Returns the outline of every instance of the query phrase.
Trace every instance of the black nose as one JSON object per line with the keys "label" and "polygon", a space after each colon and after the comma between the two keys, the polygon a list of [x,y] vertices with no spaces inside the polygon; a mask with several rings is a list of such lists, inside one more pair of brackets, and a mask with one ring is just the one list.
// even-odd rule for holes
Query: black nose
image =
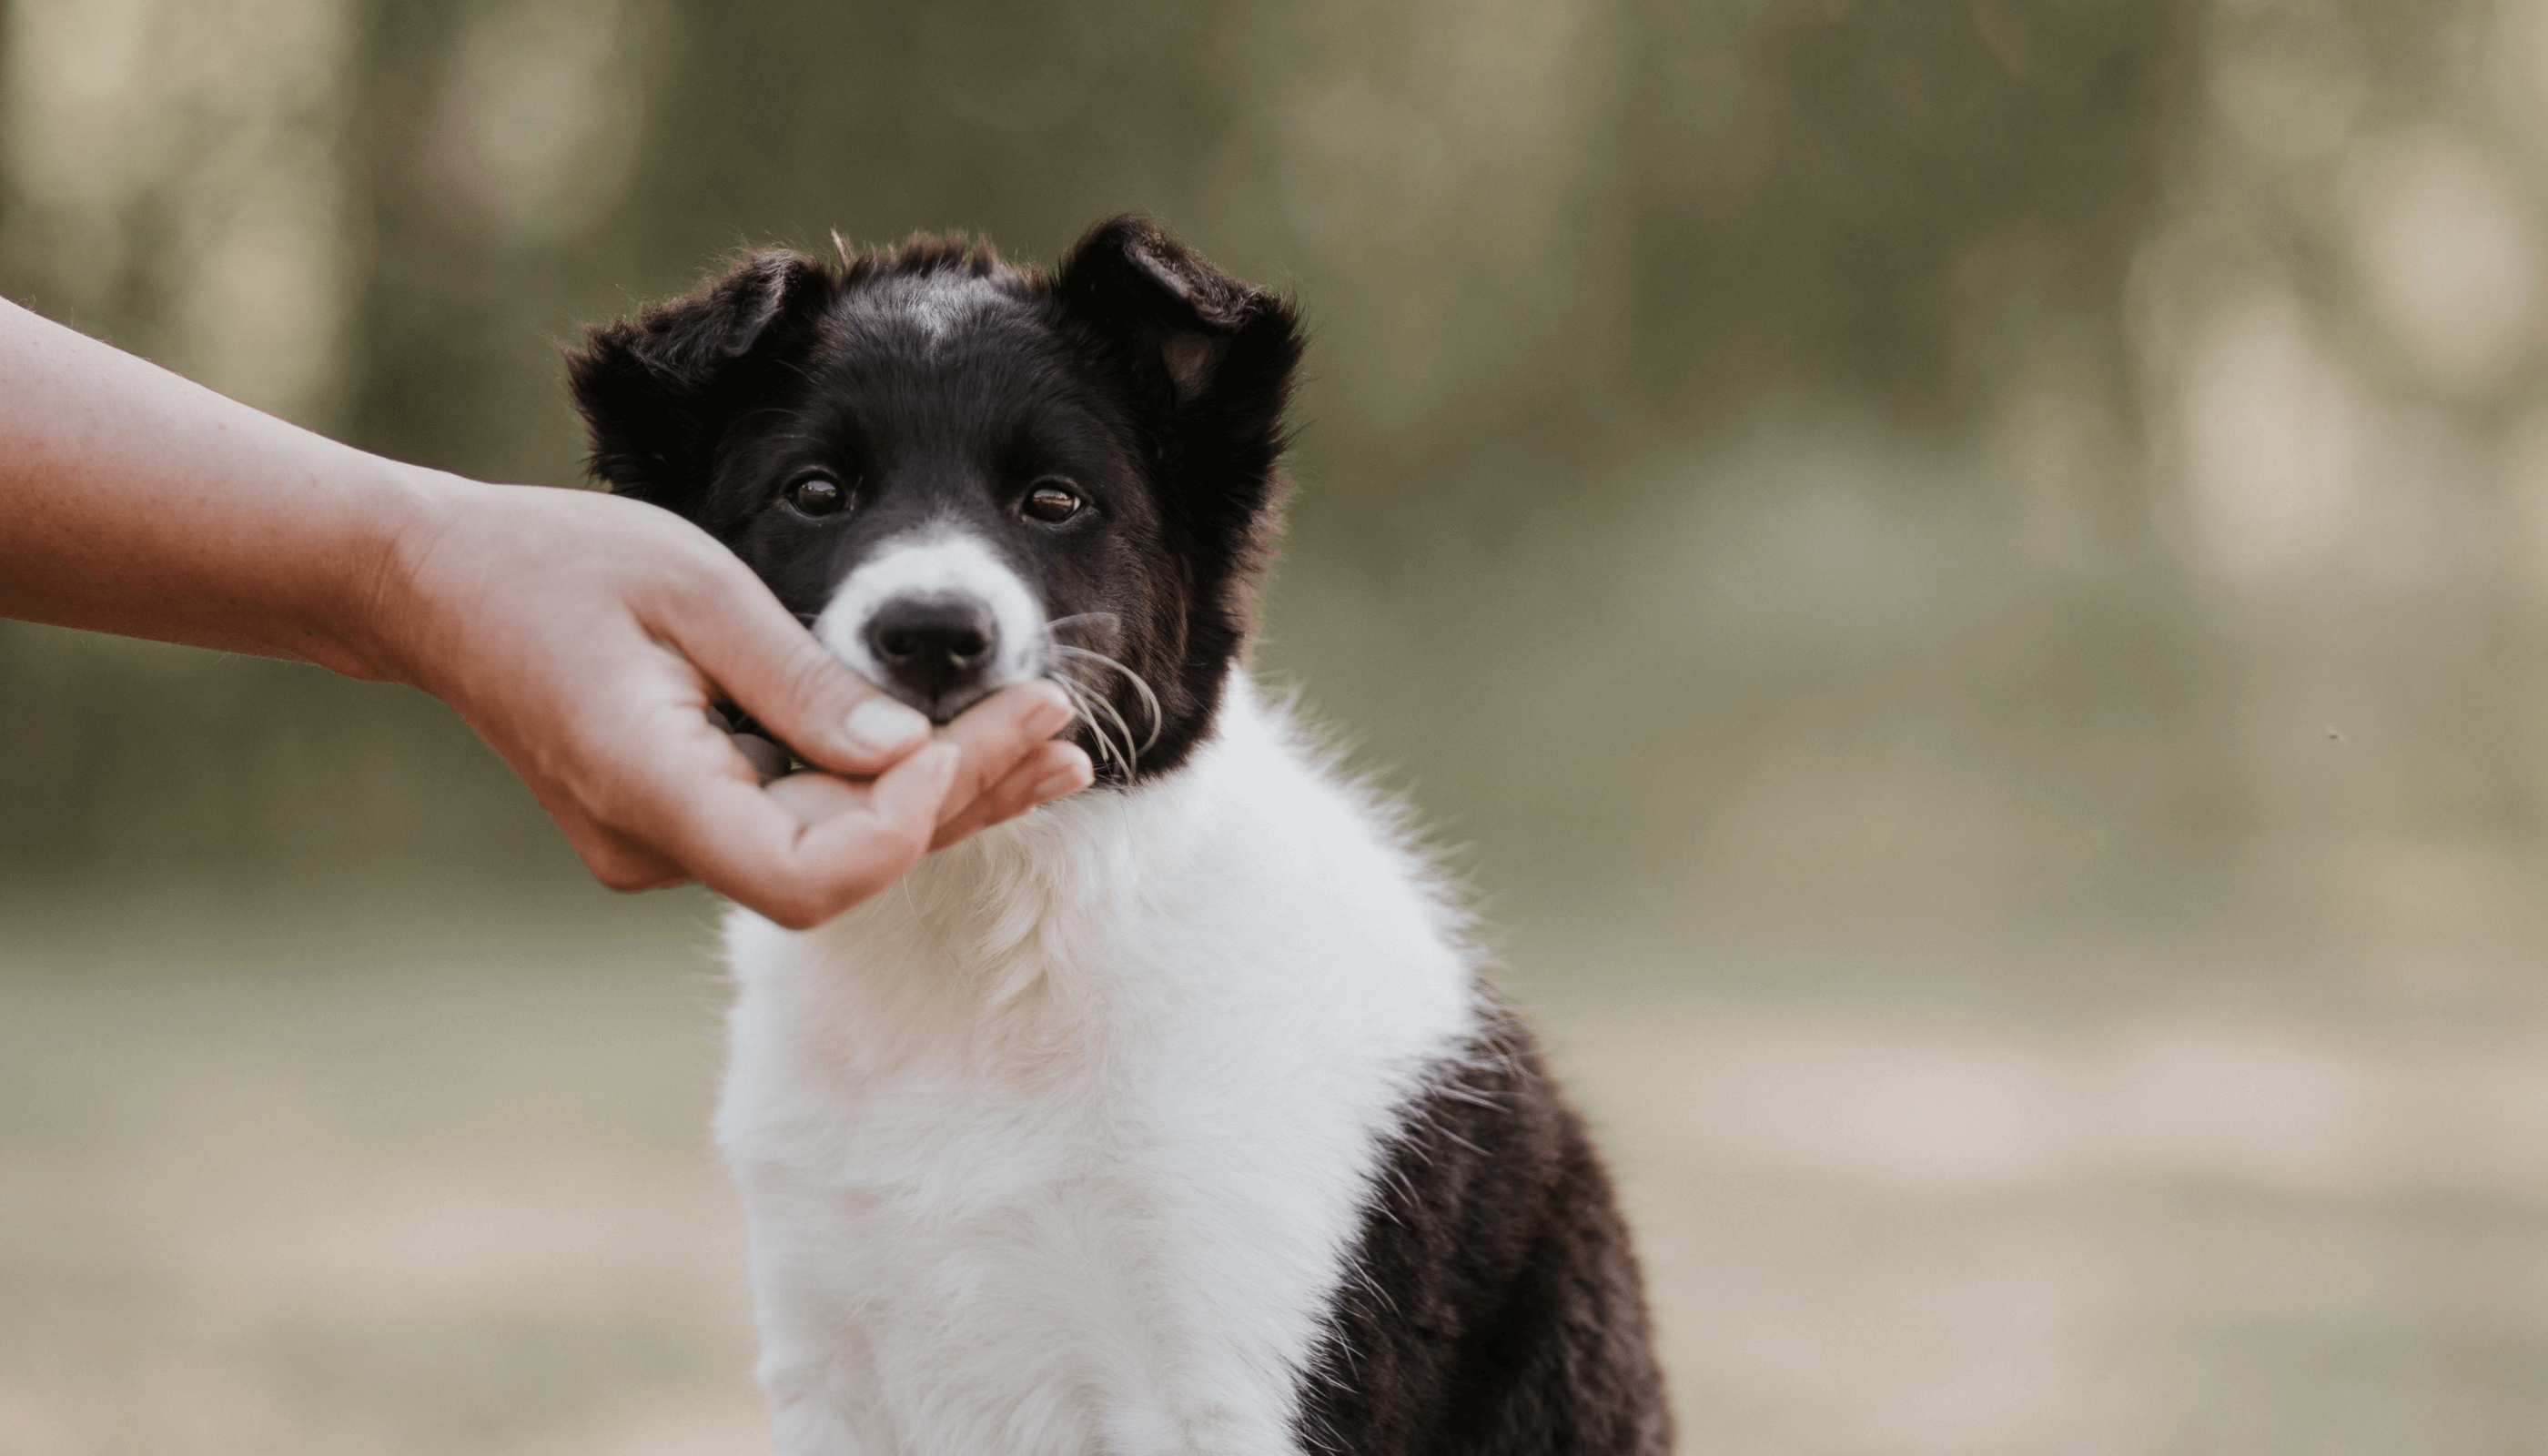
{"label": "black nose", "polygon": [[977,689],[989,668],[997,647],[996,623],[987,605],[969,596],[900,596],[881,605],[870,619],[866,631],[868,645],[878,665],[892,681],[886,684],[936,718]]}

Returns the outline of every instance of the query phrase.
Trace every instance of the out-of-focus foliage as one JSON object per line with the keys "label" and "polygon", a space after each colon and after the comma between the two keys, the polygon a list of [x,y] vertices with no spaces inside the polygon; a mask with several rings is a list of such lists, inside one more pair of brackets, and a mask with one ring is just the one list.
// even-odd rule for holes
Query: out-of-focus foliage
{"label": "out-of-focus foliage", "polygon": [[[742,244],[966,228],[1046,262],[1098,217],[1142,209],[1237,272],[1290,289],[1314,321],[1295,532],[1265,653],[1485,852],[1485,878],[1664,905],[1701,886],[2058,892],[2080,905],[2243,875],[2341,898],[2414,845],[2530,846],[2547,812],[2548,385],[2539,351],[2548,172],[2548,5],[2536,0],[1506,0],[1192,5],[706,3],[690,0],[10,0],[0,51],[0,289],[237,395],[374,448],[486,477],[571,483],[580,446],[551,346],[584,320],[680,289]],[[431,703],[295,671],[16,628],[0,643],[0,854],[205,857],[514,852],[549,840],[500,770]]]}

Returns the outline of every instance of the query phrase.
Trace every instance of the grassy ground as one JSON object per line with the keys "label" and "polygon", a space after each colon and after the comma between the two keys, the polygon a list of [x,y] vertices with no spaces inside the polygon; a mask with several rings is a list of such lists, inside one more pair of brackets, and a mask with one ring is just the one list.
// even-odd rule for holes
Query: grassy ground
{"label": "grassy ground", "polygon": [[[1822,944],[1849,974],[1808,973],[1780,959],[1816,934],[1686,943],[1662,969],[1627,951],[1517,955],[1526,989],[1624,1177],[1659,1299],[1688,1450],[1767,1456],[2508,1453],[2548,1450],[2548,1021],[2511,951],[2463,968],[2471,991],[2436,1009],[2291,989],[2308,981],[2204,974],[2200,950],[1967,942]],[[319,889],[290,881],[249,888],[0,893],[0,1456],[749,1452],[764,1449],[733,1213],[701,1132],[716,1059],[706,901],[486,882]],[[2031,970],[2089,961],[2057,994],[2026,989]]]}

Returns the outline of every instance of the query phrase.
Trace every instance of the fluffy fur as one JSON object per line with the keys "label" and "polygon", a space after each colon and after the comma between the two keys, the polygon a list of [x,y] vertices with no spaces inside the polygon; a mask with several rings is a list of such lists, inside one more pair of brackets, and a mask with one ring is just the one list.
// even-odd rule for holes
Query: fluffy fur
{"label": "fluffy fur", "polygon": [[984,247],[934,239],[828,267],[789,253],[759,254],[687,298],[591,332],[570,367],[603,479],[695,519],[736,549],[840,657],[942,720],[1008,680],[1050,675],[1075,693],[1102,786],[933,857],[893,889],[815,932],[791,933],[738,910],[726,936],[737,989],[717,1135],[743,1196],[775,1444],[783,1454],[1157,1453],[1663,1453],[1672,1434],[1629,1241],[1597,1158],[1522,1027],[1480,978],[1458,909],[1382,811],[1327,771],[1244,675],[1255,589],[1279,519],[1281,421],[1301,335],[1288,306],[1220,272],[1136,219],[1093,228],[1051,277],[1002,264]]}

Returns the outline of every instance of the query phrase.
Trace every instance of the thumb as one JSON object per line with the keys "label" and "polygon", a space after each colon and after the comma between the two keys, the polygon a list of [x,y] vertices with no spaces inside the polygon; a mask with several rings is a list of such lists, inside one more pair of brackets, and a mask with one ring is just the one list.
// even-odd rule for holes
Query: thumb
{"label": "thumb", "polygon": [[931,725],[924,715],[881,692],[833,657],[738,561],[731,570],[735,589],[715,592],[710,610],[686,614],[676,645],[718,686],[809,763],[836,773],[864,775],[881,773],[930,741]]}

